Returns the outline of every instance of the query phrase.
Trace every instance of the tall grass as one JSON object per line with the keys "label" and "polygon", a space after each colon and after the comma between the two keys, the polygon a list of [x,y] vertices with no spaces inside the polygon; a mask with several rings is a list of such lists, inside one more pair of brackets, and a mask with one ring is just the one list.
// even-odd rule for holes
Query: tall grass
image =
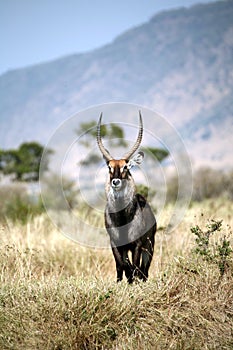
{"label": "tall grass", "polygon": [[227,267],[223,274],[220,273],[218,265],[208,261],[201,256],[195,253],[195,236],[189,228],[197,225],[204,230],[208,220],[223,220],[221,230],[212,235],[209,244],[213,246],[225,236],[232,244],[231,227],[233,227],[233,202],[219,200],[196,204],[191,207],[181,225],[169,235],[165,230],[169,207],[164,212],[159,223],[160,228],[156,235],[155,252],[147,283],[139,282],[129,286],[125,280],[117,285],[115,281],[115,267],[111,251],[86,248],[70,241],[57,232],[45,215],[36,217],[25,225],[8,221],[0,226],[0,349],[60,349],[217,349],[233,349],[233,266],[232,255],[228,256]]}

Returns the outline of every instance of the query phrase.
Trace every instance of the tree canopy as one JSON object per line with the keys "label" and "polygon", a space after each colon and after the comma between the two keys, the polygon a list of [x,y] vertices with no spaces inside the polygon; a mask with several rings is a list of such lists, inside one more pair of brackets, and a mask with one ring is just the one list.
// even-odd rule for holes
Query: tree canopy
{"label": "tree canopy", "polygon": [[147,147],[143,147],[142,150],[148,155],[152,158],[156,158],[159,162],[162,162],[169,154],[169,152],[165,149],[159,148]]}
{"label": "tree canopy", "polygon": [[[125,139],[124,130],[119,126],[113,123],[106,127],[106,125],[101,125],[101,136],[107,138],[108,138],[110,146],[113,147],[127,147],[128,144]],[[93,139],[96,139],[96,121],[89,121],[91,122],[81,123],[79,128],[77,131],[77,133],[82,135],[79,142],[86,148],[90,148],[92,143]],[[89,165],[98,163],[101,159],[101,156],[98,154],[92,153],[88,158],[82,161],[82,165],[88,166]]]}
{"label": "tree canopy", "polygon": [[20,145],[18,149],[4,150],[0,150],[0,172],[5,175],[12,175],[12,180],[17,181],[27,181],[25,182],[34,181],[39,181],[39,171],[41,158],[44,150],[43,146],[36,142],[30,142],[28,143],[24,143]]}
{"label": "tree canopy", "polygon": [[[111,147],[127,147],[128,143],[126,142],[125,137],[124,130],[118,125],[113,123],[108,126],[108,128],[105,124],[101,125],[101,136],[107,138]],[[82,135],[79,142],[86,148],[90,148],[93,140],[96,139],[96,121],[85,122],[81,123],[77,133]],[[160,162],[161,162],[170,154],[166,149],[149,147],[143,147],[142,149],[151,159],[156,158]],[[93,152],[84,160],[81,163],[86,166],[93,164],[97,164],[101,159],[100,155]]]}

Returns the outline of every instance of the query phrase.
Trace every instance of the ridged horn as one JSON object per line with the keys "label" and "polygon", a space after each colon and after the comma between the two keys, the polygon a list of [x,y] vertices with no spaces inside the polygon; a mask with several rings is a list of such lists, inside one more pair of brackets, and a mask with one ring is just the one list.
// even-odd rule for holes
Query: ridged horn
{"label": "ridged horn", "polygon": [[124,159],[128,160],[137,150],[139,147],[141,143],[143,134],[143,124],[142,120],[141,111],[139,111],[139,130],[137,139],[134,145],[129,152],[126,153],[123,158]]}
{"label": "ridged horn", "polygon": [[101,128],[102,114],[104,113],[101,113],[100,116],[97,127],[97,143],[102,154],[106,161],[109,161],[113,159],[113,158],[108,151],[103,145],[101,137]]}

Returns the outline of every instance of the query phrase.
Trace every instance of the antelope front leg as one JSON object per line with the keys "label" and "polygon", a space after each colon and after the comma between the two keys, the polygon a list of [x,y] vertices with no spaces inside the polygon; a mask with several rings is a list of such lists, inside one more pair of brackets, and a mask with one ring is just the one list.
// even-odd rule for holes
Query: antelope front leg
{"label": "antelope front leg", "polygon": [[123,278],[123,276],[124,266],[122,257],[117,247],[112,247],[112,251],[115,259],[117,275],[117,282],[121,281]]}
{"label": "antelope front leg", "polygon": [[118,247],[113,246],[112,249],[113,254],[115,259],[116,264],[117,278],[117,282],[121,281],[123,278],[123,271],[125,271],[125,274],[129,284],[133,282],[133,267],[129,260],[128,256],[128,252],[125,248],[124,250],[124,246]]}
{"label": "antelope front leg", "polygon": [[133,269],[134,269],[133,273],[133,277],[137,277],[141,278],[140,267],[141,251],[141,245],[137,245],[133,251],[132,252]]}
{"label": "antelope front leg", "polygon": [[127,249],[123,247],[122,254],[124,267],[125,273],[127,279],[129,284],[131,284],[133,282],[134,270],[134,269],[129,259],[128,255],[128,251]]}

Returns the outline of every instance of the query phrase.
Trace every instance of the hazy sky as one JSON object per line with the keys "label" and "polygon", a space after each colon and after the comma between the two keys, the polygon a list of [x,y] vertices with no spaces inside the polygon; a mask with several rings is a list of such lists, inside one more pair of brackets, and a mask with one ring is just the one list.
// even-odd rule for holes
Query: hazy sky
{"label": "hazy sky", "polygon": [[0,75],[8,70],[50,60],[74,53],[82,52],[94,49],[110,42],[118,35],[131,28],[149,20],[154,14],[162,10],[184,6],[189,6],[193,4],[212,2],[216,0],[120,0],[116,1],[102,0],[19,0],[0,0],[0,48],[1,52],[0,57]]}

